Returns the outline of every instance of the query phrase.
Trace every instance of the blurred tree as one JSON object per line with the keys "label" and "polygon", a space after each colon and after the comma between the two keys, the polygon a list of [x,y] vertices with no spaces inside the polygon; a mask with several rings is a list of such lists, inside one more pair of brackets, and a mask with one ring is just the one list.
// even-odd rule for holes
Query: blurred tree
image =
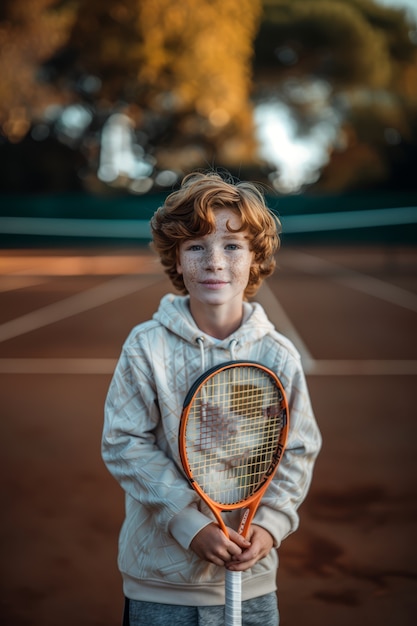
{"label": "blurred tree", "polygon": [[[307,132],[318,121],[325,121],[326,111],[332,110],[340,121],[338,136],[329,147],[328,165],[314,186],[315,190],[337,191],[366,186],[390,184],[415,187],[414,176],[398,176],[401,171],[410,173],[410,158],[416,157],[417,137],[415,133],[417,117],[417,31],[408,20],[404,10],[382,6],[369,0],[264,0],[264,17],[255,43],[255,82],[258,87],[257,97],[262,98],[273,93],[291,109],[297,120],[299,133]],[[312,84],[326,86],[327,92],[326,101],[317,101],[312,93]]]}
{"label": "blurred tree", "polygon": [[0,129],[10,142],[18,142],[23,139],[30,129],[33,117],[41,114],[47,103],[60,101],[63,97],[53,88],[39,83],[39,69],[42,63],[66,42],[74,16],[73,9],[69,6],[58,6],[56,0],[3,0],[0,10],[0,65],[2,69],[0,75]]}
{"label": "blurred tree", "polygon": [[377,88],[387,86],[391,79],[396,65],[410,62],[415,56],[415,47],[409,36],[410,26],[402,10],[379,5],[370,0],[264,0],[264,19],[257,37],[255,65],[259,69],[281,70],[314,75],[329,81],[336,87],[364,85]]}
{"label": "blurred tree", "polygon": [[[42,123],[53,124],[56,136],[65,144],[84,153],[89,160],[98,164],[99,134],[104,122],[116,110],[131,119],[139,141],[161,168],[184,170],[213,163],[230,166],[252,161],[255,149],[250,99],[252,46],[261,14],[261,0],[184,0],[180,3],[169,0],[57,0],[6,0],[0,12],[0,40],[2,44],[2,65],[8,70],[0,76],[0,126],[8,142],[19,142],[25,138],[33,122],[43,122],[34,129],[37,141],[49,135]],[[43,120],[42,113],[51,102],[66,106],[69,111],[54,107]],[[75,128],[76,123],[81,124],[79,133]]]}
{"label": "blurred tree", "polygon": [[[252,111],[263,98],[274,98],[285,104],[295,120],[298,137],[308,134],[318,123],[328,124],[331,117],[338,136],[326,146],[328,163],[320,179],[314,175],[304,181],[315,189],[338,190],[366,184],[382,184],[394,176],[415,185],[415,177],[404,174],[417,146],[417,82],[416,29],[410,26],[403,11],[377,5],[371,0],[151,0],[5,0],[0,7],[0,124],[3,156],[8,165],[0,173],[7,184],[21,187],[25,173],[16,174],[18,146],[29,150],[27,161],[35,169],[39,163],[56,163],[57,144],[65,151],[65,170],[72,151],[76,156],[69,186],[80,173],[89,189],[98,180],[90,174],[100,169],[101,132],[105,125],[108,138],[120,121],[131,150],[130,159],[140,179],[152,175],[154,180],[135,190],[146,190],[158,179],[158,170],[174,170],[179,176],[189,169],[213,164],[239,169],[254,167],[249,175],[260,178],[274,167],[260,159]],[[51,176],[31,171],[29,179],[39,185]],[[122,170],[117,185],[129,185],[129,173]],[[43,159],[33,159],[34,152],[53,150]],[[165,184],[172,184],[172,177],[164,177]]]}
{"label": "blurred tree", "polygon": [[249,96],[251,87],[251,57],[261,11],[261,0],[183,0],[180,4],[169,0],[155,0],[151,3],[144,0],[91,0],[79,3],[75,22],[65,49],[49,61],[45,68],[52,81],[63,89],[70,90],[77,99],[92,104],[98,114],[109,115],[115,107],[131,117],[140,136],[142,145],[151,150],[160,167],[180,170],[215,162],[228,166],[253,160],[256,146],[253,136],[252,114]]}

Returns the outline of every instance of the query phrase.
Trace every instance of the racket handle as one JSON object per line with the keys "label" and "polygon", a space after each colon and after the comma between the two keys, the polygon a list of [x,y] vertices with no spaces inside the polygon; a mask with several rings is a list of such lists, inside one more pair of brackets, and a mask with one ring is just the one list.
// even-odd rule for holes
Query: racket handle
{"label": "racket handle", "polygon": [[241,626],[242,622],[241,605],[241,571],[230,571],[226,569],[225,580],[225,626]]}

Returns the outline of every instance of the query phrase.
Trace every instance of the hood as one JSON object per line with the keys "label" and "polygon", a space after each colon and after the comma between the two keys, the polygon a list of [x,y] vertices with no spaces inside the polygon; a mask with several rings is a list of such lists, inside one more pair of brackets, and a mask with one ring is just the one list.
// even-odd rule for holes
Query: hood
{"label": "hood", "polygon": [[153,318],[177,336],[190,343],[194,344],[202,339],[206,347],[211,345],[222,346],[228,346],[232,342],[241,346],[248,342],[252,343],[260,339],[275,329],[268,319],[264,310],[259,303],[250,303],[244,302],[244,318],[240,327],[228,337],[220,341],[206,334],[198,328],[190,312],[189,305],[189,296],[180,296],[172,294],[168,294],[162,298],[158,309]]}

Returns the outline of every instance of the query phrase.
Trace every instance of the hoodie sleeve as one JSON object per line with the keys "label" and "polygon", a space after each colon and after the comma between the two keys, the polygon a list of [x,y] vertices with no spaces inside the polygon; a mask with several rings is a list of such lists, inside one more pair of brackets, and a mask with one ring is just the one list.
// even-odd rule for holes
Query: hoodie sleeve
{"label": "hoodie sleeve", "polygon": [[177,540],[186,546],[200,529],[212,521],[199,511],[197,506],[198,496],[189,486],[184,476],[175,464],[156,443],[155,430],[160,422],[160,415],[153,382],[149,373],[139,367],[138,356],[129,354],[128,346],[125,346],[114,373],[105,404],[105,414],[102,441],[102,457],[109,471],[120,484],[127,494],[146,508],[152,515],[153,522],[168,532],[170,523],[175,516],[181,513],[181,519],[188,519],[188,525],[181,528],[181,537]]}
{"label": "hoodie sleeve", "polygon": [[289,411],[290,429],[286,449],[274,478],[263,497],[262,502],[252,522],[267,529],[274,539],[277,548],[284,538],[297,529],[299,522],[297,510],[307,495],[311,482],[314,464],[321,447],[321,435],[313,413],[306,382],[299,358],[289,357],[281,377],[286,389]]}

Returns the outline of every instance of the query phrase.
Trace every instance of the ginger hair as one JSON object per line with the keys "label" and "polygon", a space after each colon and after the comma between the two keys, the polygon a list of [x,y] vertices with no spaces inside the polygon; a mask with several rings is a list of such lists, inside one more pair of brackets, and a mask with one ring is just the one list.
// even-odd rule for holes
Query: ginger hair
{"label": "ginger hair", "polygon": [[215,210],[227,208],[235,211],[241,220],[241,225],[237,232],[247,231],[251,250],[254,254],[254,262],[251,268],[247,287],[244,294],[245,298],[253,297],[264,279],[273,273],[276,264],[275,255],[280,246],[281,225],[279,219],[266,205],[263,192],[253,183],[235,180],[229,175],[216,172],[201,173],[196,172],[187,175],[183,180],[180,188],[169,195],[162,206],[158,208],[151,220],[151,228],[153,240],[152,246],[159,256],[161,263],[175,288],[181,293],[187,294],[182,275],[177,272],[179,246],[184,241],[202,237],[214,231],[215,227]]}

